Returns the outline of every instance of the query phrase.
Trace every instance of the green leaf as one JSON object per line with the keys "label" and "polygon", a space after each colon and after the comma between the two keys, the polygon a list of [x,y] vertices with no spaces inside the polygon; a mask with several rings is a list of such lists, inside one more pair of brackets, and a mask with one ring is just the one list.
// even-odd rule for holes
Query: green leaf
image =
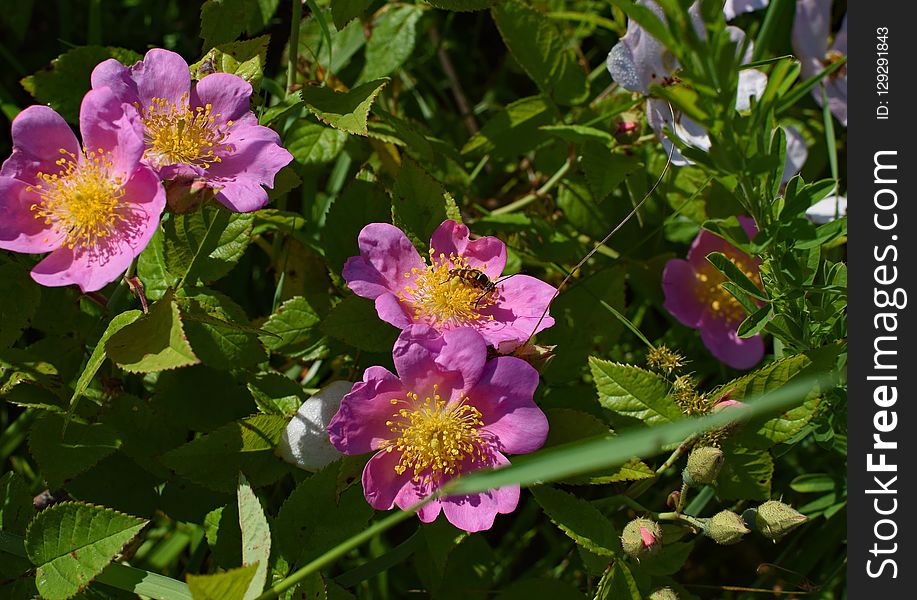
{"label": "green leaf", "polygon": [[40,301],[40,286],[33,281],[25,269],[15,263],[8,263],[0,266],[0,279],[4,284],[4,292],[0,297],[0,348],[6,348],[12,345],[19,337],[21,333],[27,326],[35,313]]}
{"label": "green leaf", "polygon": [[669,395],[669,383],[659,375],[631,365],[621,364],[590,357],[589,364],[599,395],[599,401],[602,406],[619,414],[638,419],[649,425],[656,425],[681,420],[684,416],[680,408]]}
{"label": "green leaf", "polygon": [[338,477],[340,470],[340,462],[334,462],[300,483],[283,504],[273,524],[277,551],[291,564],[301,564],[320,555],[337,544],[362,531],[374,512],[366,501],[359,484],[338,492]]}
{"label": "green leaf", "polygon": [[170,272],[167,263],[164,246],[164,233],[160,225],[145,249],[138,257],[137,268],[137,274],[144,287],[144,293],[149,300],[158,300],[171,288],[177,285],[179,276]]}
{"label": "green leaf", "polygon": [[620,150],[607,153],[604,147],[592,142],[584,144],[582,154],[580,158],[580,165],[585,173],[587,184],[592,194],[595,199],[603,199],[617,189],[619,185],[642,166],[639,158],[628,151]]}
{"label": "green leaf", "polygon": [[239,519],[242,538],[242,563],[246,566],[256,565],[257,569],[244,596],[244,600],[253,600],[259,596],[263,590],[267,581],[268,567],[271,549],[271,534],[269,526],[260,502],[242,473],[239,473],[239,482],[237,492]]}
{"label": "green leaf", "polygon": [[322,319],[305,298],[297,296],[284,302],[268,319],[263,326],[263,330],[274,335],[263,335],[261,339],[266,347],[273,352],[291,356],[301,355],[313,349],[319,340],[318,329]]}
{"label": "green leaf", "polygon": [[252,584],[258,570],[259,565],[249,565],[211,575],[196,575],[188,574],[186,578],[193,600],[243,600],[247,598],[246,592]]}
{"label": "green leaf", "polygon": [[50,68],[41,70],[21,80],[22,85],[40,104],[48,104],[57,111],[69,122],[74,124],[78,123],[79,111],[84,95],[91,89],[90,76],[92,71],[100,62],[113,57],[127,66],[141,60],[141,56],[133,51],[120,48],[95,46],[81,46],[68,51],[52,61]]}
{"label": "green leaf", "polygon": [[595,600],[642,600],[643,596],[640,593],[633,576],[624,561],[618,560],[607,570],[598,585],[595,596]]}
{"label": "green leaf", "polygon": [[493,5],[495,0],[426,0],[426,2],[438,8],[454,11],[473,11],[486,9]]}
{"label": "green leaf", "polygon": [[517,100],[511,103],[484,124],[481,130],[469,139],[460,151],[464,155],[478,155],[493,153],[501,157],[514,157],[528,152],[551,138],[541,127],[555,122],[558,117],[556,108],[543,96],[535,96]]}
{"label": "green leaf", "polygon": [[744,292],[752,297],[762,301],[769,301],[766,295],[735,263],[735,262],[720,252],[711,252],[706,258],[714,267],[730,281],[734,283]]}
{"label": "green leaf", "polygon": [[800,475],[794,478],[790,483],[790,487],[795,491],[801,493],[821,493],[834,491],[837,486],[832,476],[824,473],[813,473]]}
{"label": "green leaf", "polygon": [[357,241],[360,230],[368,223],[389,221],[391,214],[391,200],[380,185],[360,179],[354,179],[348,184],[343,193],[337,197],[327,213],[322,239],[327,263],[334,272],[340,273],[347,258],[360,254]]}
{"label": "green leaf", "polygon": [[340,31],[347,23],[360,16],[372,5],[374,0],[337,0],[331,3],[331,10],[333,22],[336,28]]}
{"label": "green leaf", "polygon": [[258,374],[248,382],[247,386],[260,410],[267,414],[276,414],[288,416],[292,416],[307,399],[306,395],[302,387],[295,381],[279,373],[271,372]]}
{"label": "green leaf", "polygon": [[97,343],[88,361],[75,386],[73,395],[70,400],[70,413],[74,410],[76,403],[88,387],[107,357],[105,347],[108,340],[121,329],[137,320],[143,313],[139,310],[129,310],[114,317],[109,323],[105,331]]}
{"label": "green leaf", "polygon": [[394,184],[392,204],[393,222],[419,247],[426,248],[435,229],[445,220],[452,219],[461,222],[461,217],[453,198],[444,190],[443,186],[412,159],[404,158]]}
{"label": "green leaf", "polygon": [[[841,350],[840,345],[832,344],[806,353],[783,358],[722,386],[713,394],[720,394],[729,390],[729,398],[743,401],[748,396],[758,395],[778,388],[794,381],[803,380],[814,374],[829,372],[834,369],[834,363]],[[817,387],[808,394],[805,399],[782,414],[763,422],[759,419],[752,421],[733,436],[732,441],[752,448],[765,449],[788,440],[798,433],[812,418],[820,405],[823,388]]]}
{"label": "green leaf", "polygon": [[107,425],[100,423],[90,424],[71,422],[64,432],[64,419],[59,415],[47,412],[38,418],[32,428],[29,438],[29,448],[49,486],[53,489],[59,488],[70,478],[88,469],[119,448],[121,443],[117,432]]}
{"label": "green leaf", "polygon": [[316,165],[323,164],[333,161],[343,149],[348,137],[346,132],[319,124],[307,119],[299,119],[289,128],[284,137],[285,146],[299,163],[305,165]]}
{"label": "green leaf", "polygon": [[237,501],[217,508],[206,514],[203,524],[208,545],[212,553],[213,559],[216,565],[224,569],[229,569],[242,563],[242,541]]}
{"label": "green leaf", "polygon": [[580,144],[590,142],[599,144],[608,148],[612,147],[616,144],[616,140],[612,135],[605,131],[591,127],[573,124],[574,125],[548,125],[540,127],[541,131],[549,133],[555,137],[567,142]]}
{"label": "green leaf", "polygon": [[726,451],[726,459],[717,479],[716,492],[719,497],[724,500],[749,500],[764,501],[770,499],[771,493],[771,480],[774,468],[773,460],[767,451],[754,451],[737,448]]}
{"label": "green leaf", "polygon": [[33,503],[33,496],[29,490],[29,486],[21,476],[9,470],[0,479],[0,531],[21,536],[25,534],[29,522],[36,512]]}
{"label": "green leaf", "polygon": [[364,351],[381,353],[390,352],[399,331],[379,318],[372,302],[355,296],[348,296],[335,306],[320,325],[321,331],[330,337],[340,340],[354,347]]}
{"label": "green leaf", "polygon": [[748,338],[753,336],[760,332],[768,323],[774,314],[773,305],[769,303],[757,309],[754,313],[745,318],[738,328],[737,333],[738,337],[743,338]]}
{"label": "green leaf", "polygon": [[192,285],[199,280],[207,283],[225,276],[241,258],[251,241],[254,217],[252,213],[234,213],[216,202],[209,202],[196,212],[175,216],[164,223],[164,237],[166,264],[170,272],[181,276],[180,286],[186,283]]}
{"label": "green leaf", "polygon": [[374,100],[389,80],[385,78],[367,82],[346,92],[338,92],[326,87],[318,87],[308,86],[303,88],[300,94],[308,109],[321,121],[335,128],[353,134],[367,136],[367,115]]}
{"label": "green leaf", "polygon": [[568,39],[551,19],[517,0],[504,0],[493,5],[492,15],[503,40],[515,59],[542,91],[562,104],[578,104],[585,100],[589,91],[586,76],[577,61],[572,49],[568,45]]}
{"label": "green leaf", "polygon": [[212,48],[237,39],[246,29],[253,16],[253,9],[258,10],[253,0],[208,0],[201,6],[200,17],[200,36],[204,41],[204,48]]}
{"label": "green leaf", "polygon": [[285,464],[274,455],[274,449],[279,441],[288,421],[285,417],[277,415],[256,415],[229,424],[166,453],[161,459],[164,464],[182,476],[213,490],[231,492],[235,490],[239,471],[243,472],[255,488],[272,483],[287,471]]}
{"label": "green leaf", "polygon": [[28,557],[37,568],[36,585],[43,598],[50,600],[64,600],[76,594],[97,576],[127,544],[144,528],[148,521],[105,508],[72,502],[63,502],[50,507],[39,513],[29,525],[25,542]]}
{"label": "green leaf", "polygon": [[267,359],[267,355],[257,336],[257,331],[249,327],[249,322],[244,310],[227,296],[211,290],[197,288],[193,290],[186,290],[184,295],[180,300],[185,318],[187,337],[195,354],[203,363],[213,367],[228,370],[253,366]]}
{"label": "green leaf", "polygon": [[379,12],[373,24],[372,34],[366,44],[366,61],[359,80],[361,82],[376,80],[394,73],[414,52],[417,22],[423,13],[421,8],[411,5],[394,5],[385,10]]}
{"label": "green leaf", "polygon": [[617,531],[613,523],[595,507],[587,501],[568,493],[549,486],[539,486],[531,489],[534,497],[554,524],[578,544],[596,554],[607,556],[615,556],[620,548]]}
{"label": "green leaf", "polygon": [[150,312],[130,324],[123,327],[109,338],[105,345],[105,351],[110,358],[123,369],[129,372],[140,372],[144,373],[174,369],[199,363],[185,335],[178,306],[171,294],[167,294],[150,308]]}
{"label": "green leaf", "polygon": [[236,75],[249,82],[257,93],[260,88],[270,36],[264,35],[253,39],[223,44],[209,50],[200,61],[190,66],[192,78],[198,80],[212,73],[227,73]]}

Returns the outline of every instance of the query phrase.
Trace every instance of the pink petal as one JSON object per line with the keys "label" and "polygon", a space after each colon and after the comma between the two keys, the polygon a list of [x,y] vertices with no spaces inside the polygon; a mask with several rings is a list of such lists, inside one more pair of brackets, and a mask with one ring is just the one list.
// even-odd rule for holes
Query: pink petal
{"label": "pink petal", "polygon": [[146,246],[158,227],[159,219],[165,205],[165,192],[155,174],[144,166],[137,169],[125,186],[125,200],[120,210],[126,221],[120,225],[117,231],[93,247],[86,248],[76,247],[72,249],[61,247],[50,254],[32,270],[32,278],[40,284],[51,287],[77,284],[83,292],[97,291],[120,276],[125,271],[132,261]]}
{"label": "pink petal", "polygon": [[413,325],[402,332],[395,344],[393,351],[393,360],[397,371],[406,389],[422,396],[432,393],[433,385],[438,385],[439,393],[445,397],[448,392],[468,391],[477,383],[484,368],[487,356],[487,348],[482,336],[471,328],[461,328],[440,333],[425,325]]}
{"label": "pink petal", "polygon": [[375,308],[380,319],[400,329],[404,329],[414,324],[414,321],[408,313],[410,309],[394,295],[386,291],[375,298]]}
{"label": "pink petal", "polygon": [[0,175],[11,177],[33,184],[39,182],[36,173],[54,174],[60,172],[60,167],[54,163],[62,157],[61,150],[78,155],[81,149],[76,137],[64,119],[50,107],[34,105],[24,109],[13,120],[11,130],[13,145],[12,155],[5,161],[0,169]]}
{"label": "pink petal", "polygon": [[209,103],[212,107],[212,112],[216,117],[216,122],[220,124],[230,121],[237,121],[244,115],[250,112],[250,103],[252,88],[248,82],[236,75],[224,73],[214,73],[206,76],[197,83],[192,94],[191,107],[203,107]]}
{"label": "pink petal", "polygon": [[134,172],[144,152],[143,126],[139,116],[135,109],[125,104],[108,88],[101,88],[87,92],[82,102],[80,113],[80,127],[85,148],[89,151],[96,152],[100,149],[105,151],[105,155],[113,164],[113,172],[125,177]]}
{"label": "pink petal", "polygon": [[191,85],[190,70],[188,65],[180,55],[164,49],[153,49],[147,52],[142,61],[132,67],[132,76],[137,83],[138,93],[142,104],[141,108],[148,109],[153,98],[162,98],[173,104],[180,104],[183,98],[188,102]]}
{"label": "pink petal", "polygon": [[[381,223],[371,223],[363,228],[358,237],[361,255],[348,260],[342,274],[348,285],[355,293],[364,297],[375,298],[369,294],[378,290],[373,286],[382,285],[393,293],[403,289],[407,280],[404,274],[410,274],[413,268],[426,269],[425,264],[417,251],[401,230],[389,224]],[[365,282],[369,283],[370,287],[365,286]]]}
{"label": "pink petal", "polygon": [[542,446],[548,434],[548,423],[545,415],[535,403],[533,397],[539,382],[538,372],[526,362],[514,357],[502,356],[489,360],[478,383],[468,394],[468,403],[481,411],[485,430],[495,437],[497,446],[504,452],[518,454],[533,452]]}
{"label": "pink petal", "polygon": [[698,327],[704,315],[705,307],[698,299],[695,293],[695,289],[697,282],[697,274],[693,266],[687,261],[680,259],[672,259],[667,262],[663,272],[662,285],[665,298],[664,305],[667,311],[683,324],[692,328]]}
{"label": "pink petal", "polygon": [[652,533],[648,529],[644,527],[640,527],[639,532],[643,541],[644,547],[651,547],[656,543],[656,539]]}
{"label": "pink petal", "polygon": [[[449,497],[441,500],[443,511],[448,521],[458,528],[470,532],[484,531],[491,528],[497,514],[507,514],[513,512],[517,506],[520,494],[519,485],[511,485],[500,488],[476,494]],[[498,467],[508,465],[509,461],[499,452],[494,451],[488,462],[487,467]]]}
{"label": "pink petal", "polygon": [[498,292],[496,304],[480,311],[485,316],[493,316],[493,321],[483,323],[479,329],[489,344],[493,346],[514,341],[520,346],[531,336],[554,325],[554,319],[547,314],[547,310],[557,291],[553,286],[536,278],[527,275],[519,274],[505,279],[495,286]]}
{"label": "pink petal", "polygon": [[746,339],[738,338],[736,331],[738,324],[719,321],[704,322],[700,328],[703,343],[717,359],[729,366],[736,369],[749,369],[759,363],[764,354],[764,344],[760,334]]}
{"label": "pink petal", "polygon": [[215,185],[226,185],[236,180],[251,179],[269,187],[274,186],[274,178],[278,171],[292,161],[292,155],[280,145],[280,137],[274,130],[259,125],[250,111],[245,117],[236,122],[229,128],[227,137],[223,143],[225,147],[216,151],[222,161],[211,164],[206,172],[206,178],[214,180]]}
{"label": "pink petal", "polygon": [[221,182],[223,186],[216,185],[219,189],[214,198],[232,211],[242,213],[254,211],[264,207],[269,199],[267,193],[256,179],[249,178],[240,178],[227,182]]}
{"label": "pink petal", "polygon": [[36,193],[26,191],[27,183],[4,176],[0,176],[0,214],[4,215],[0,221],[0,248],[25,253],[44,253],[59,247],[63,237],[54,232],[50,226],[46,225],[44,219],[36,218],[31,209],[32,205],[40,200]]}
{"label": "pink petal", "polygon": [[489,236],[482,237],[473,241],[469,241],[469,231],[466,226],[447,219],[432,234],[430,246],[434,256],[438,257],[441,252],[448,258],[452,254],[466,257],[469,266],[481,270],[492,280],[497,279],[502,273],[505,267],[506,259],[506,248],[504,243],[497,238]]}
{"label": "pink petal", "polygon": [[136,81],[132,78],[131,69],[113,58],[99,63],[93,70],[91,76],[91,84],[93,89],[108,87],[121,101],[132,105],[136,102],[140,104],[140,99]]}
{"label": "pink petal", "polygon": [[[435,490],[428,480],[418,482],[413,480],[406,472],[406,481],[397,494],[395,500],[396,505],[404,510],[408,510],[417,504],[422,500],[430,496]],[[428,523],[434,521],[440,513],[442,506],[442,501],[438,499],[426,504],[417,511],[417,515],[422,522]]]}
{"label": "pink petal", "polygon": [[332,445],[344,454],[357,455],[377,450],[382,442],[390,438],[392,434],[390,427],[385,424],[398,409],[390,401],[405,399],[405,390],[398,378],[383,367],[373,366],[365,371],[362,382],[357,382],[349,393],[342,399],[340,407],[328,426],[329,437]]}
{"label": "pink petal", "polygon": [[362,482],[365,498],[372,507],[378,510],[390,510],[394,505],[396,495],[410,478],[409,474],[399,475],[394,471],[400,459],[400,453],[381,451],[375,454],[365,465],[362,476]]}

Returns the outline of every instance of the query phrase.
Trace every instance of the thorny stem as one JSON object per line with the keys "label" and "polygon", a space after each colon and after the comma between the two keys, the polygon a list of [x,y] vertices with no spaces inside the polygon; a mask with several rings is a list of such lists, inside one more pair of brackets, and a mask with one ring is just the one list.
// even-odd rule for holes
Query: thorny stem
{"label": "thorny stem", "polygon": [[683,482],[676,506],[676,513],[681,514],[686,502],[690,487],[688,484]]}

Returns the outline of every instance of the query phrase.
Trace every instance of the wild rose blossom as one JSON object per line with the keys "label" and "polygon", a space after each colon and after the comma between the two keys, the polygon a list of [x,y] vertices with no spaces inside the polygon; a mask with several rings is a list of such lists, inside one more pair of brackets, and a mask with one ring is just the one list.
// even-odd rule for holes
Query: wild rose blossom
{"label": "wild rose blossom", "polygon": [[205,187],[214,189],[216,199],[232,210],[243,213],[256,210],[267,204],[268,196],[262,186],[273,187],[275,174],[292,160],[292,155],[280,145],[279,135],[269,128],[261,126],[250,109],[251,84],[236,75],[221,73],[209,74],[192,87],[189,66],[178,54],[162,49],[152,49],[143,60],[128,68],[112,58],[103,62],[94,69],[91,78],[93,88],[110,87],[122,101],[135,106],[143,123],[145,148],[144,159],[164,179],[194,189]]}
{"label": "wild rose blossom", "polygon": [[97,291],[117,278],[146,246],[156,229],[165,204],[165,192],[155,173],[140,162],[143,151],[142,125],[133,108],[123,104],[109,88],[102,88],[90,92],[84,97],[80,112],[81,145],[69,126],[59,114],[45,106],[31,106],[22,111],[12,122],[13,151],[0,170],[0,248],[25,253],[51,253],[32,269],[32,278],[40,284],[53,287],[77,284],[83,292]]}
{"label": "wild rose blossom", "polygon": [[[402,231],[387,223],[372,223],[363,228],[358,237],[360,255],[348,258],[342,273],[348,285],[357,295],[374,300],[377,313],[381,319],[401,329],[417,323],[426,324],[441,332],[469,326],[481,333],[488,344],[503,352],[512,351],[534,334],[553,325],[554,319],[547,315],[541,319],[556,292],[554,287],[533,277],[521,274],[500,279],[506,263],[506,246],[495,237],[484,237],[471,241],[466,226],[447,219],[435,230],[430,241],[429,262],[425,262]],[[492,290],[487,290],[485,280],[495,285]]]}
{"label": "wild rose blossom", "polygon": [[[681,166],[693,163],[681,155],[664,133],[666,127],[688,146],[708,151],[711,143],[706,131],[702,126],[683,114],[677,112],[673,113],[666,101],[650,96],[650,85],[670,85],[676,81],[676,74],[680,67],[678,61],[668,49],[634,21],[630,20],[625,34],[611,50],[606,58],[606,66],[614,81],[627,90],[647,96],[646,109],[647,122],[654,131],[668,153],[672,153],[672,164]],[[736,110],[749,110],[751,96],[760,97],[767,84],[767,77],[763,72],[753,69],[739,71]],[[694,3],[689,9],[689,15],[699,36],[704,37],[704,27],[699,12],[698,4]],[[726,27],[731,39],[741,48],[746,34],[736,27]],[[638,0],[639,4],[650,9],[665,23],[665,15],[661,8],[651,0]],[[750,43],[743,60],[750,60],[753,49]]]}
{"label": "wild rose blossom", "polygon": [[[545,416],[532,399],[540,378],[536,370],[520,358],[500,356],[487,361],[487,346],[482,336],[469,327],[439,333],[426,325],[413,325],[400,334],[392,352],[397,375],[377,365],[369,368],[343,399],[339,410],[327,428],[331,442],[343,454],[376,453],[366,465],[361,478],[366,499],[375,509],[409,508],[460,474],[488,467],[500,467],[510,463],[504,454],[525,454],[542,447],[549,427]],[[432,522],[442,510],[450,524],[469,532],[490,529],[497,513],[508,514],[516,508],[520,492],[518,484],[476,494],[434,500],[417,511],[422,522]]]}
{"label": "wild rose blossom", "polygon": [[[833,43],[829,46],[832,0],[798,0],[791,38],[793,48],[801,63],[801,72],[803,77],[810,78],[816,75],[832,64],[846,57],[847,53],[847,18],[845,14],[840,30],[835,36]],[[832,114],[846,127],[847,123],[847,65],[844,65],[823,80],[820,85],[813,88],[812,95],[820,107],[823,103],[822,90],[824,88]]]}
{"label": "wild rose blossom", "polygon": [[[707,231],[701,231],[691,245],[686,260],[674,259],[668,261],[664,270],[662,284],[665,297],[664,307],[677,319],[686,326],[700,330],[702,341],[715,357],[727,365],[737,369],[749,369],[760,361],[764,353],[764,344],[759,333],[746,339],[737,337],[736,330],[745,317],[745,310],[733,296],[719,285],[726,280],[705,257],[712,252],[720,252],[729,258],[756,284],[761,284],[756,260],[737,249],[721,238]],[[747,217],[739,217],[739,221],[750,239],[758,233],[753,220]]]}

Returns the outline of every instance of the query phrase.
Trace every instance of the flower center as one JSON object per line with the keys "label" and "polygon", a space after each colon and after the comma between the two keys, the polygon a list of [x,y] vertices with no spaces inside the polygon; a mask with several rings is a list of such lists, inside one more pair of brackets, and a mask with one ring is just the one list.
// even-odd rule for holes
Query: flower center
{"label": "flower center", "polygon": [[174,103],[162,98],[153,98],[151,104],[141,115],[144,126],[144,139],[146,147],[145,157],[159,166],[165,166],[175,164],[185,164],[208,168],[214,163],[222,162],[217,152],[221,150],[231,150],[231,146],[224,143],[233,121],[227,121],[225,125],[218,125],[215,120],[222,115],[214,112],[211,104],[191,109],[188,103],[188,95],[184,94],[179,103]]}
{"label": "flower center", "polygon": [[43,219],[46,225],[52,225],[64,238],[64,244],[71,249],[77,246],[83,248],[96,246],[101,238],[105,238],[114,233],[117,223],[127,220],[118,210],[125,193],[122,176],[111,176],[112,164],[110,154],[100,148],[94,151],[83,150],[84,160],[78,162],[76,154],[60,149],[62,157],[55,163],[61,168],[57,174],[37,173],[40,183],[27,187],[27,191],[35,192],[41,199],[30,207],[36,219]]}
{"label": "flower center", "polygon": [[[844,54],[834,49],[827,51],[825,58],[821,61],[824,68],[829,67],[844,58]],[[829,79],[833,80],[846,75],[847,71],[847,65],[845,64],[828,76]]]}
{"label": "flower center", "polygon": [[[726,278],[708,262],[704,261],[702,265],[696,265],[696,277],[694,292],[698,301],[707,306],[709,311],[717,318],[728,323],[737,324],[741,323],[745,317],[745,311],[742,306],[721,284],[725,282]],[[743,256],[729,255],[730,260],[753,282],[760,288],[761,282],[757,266],[752,260]]]}
{"label": "flower center", "polygon": [[443,252],[436,256],[431,248],[431,264],[424,269],[416,267],[404,274],[405,278],[413,280],[398,294],[401,301],[411,305],[414,310],[414,320],[449,329],[469,325],[481,319],[494,320],[492,315],[481,315],[482,310],[493,305],[496,301],[496,293],[492,283],[483,271],[469,266],[466,257],[451,254],[447,257]]}
{"label": "flower center", "polygon": [[483,460],[485,455],[479,428],[483,426],[482,415],[478,409],[465,403],[466,398],[463,393],[458,402],[450,402],[439,395],[435,384],[432,394],[421,399],[416,393],[408,392],[405,400],[392,399],[391,404],[396,405],[404,403],[406,407],[398,409],[386,423],[394,436],[380,447],[388,452],[401,452],[400,462],[395,466],[395,472],[400,475],[410,470],[414,481],[428,479],[438,483],[459,473],[462,469],[462,464],[467,458],[472,461]]}

